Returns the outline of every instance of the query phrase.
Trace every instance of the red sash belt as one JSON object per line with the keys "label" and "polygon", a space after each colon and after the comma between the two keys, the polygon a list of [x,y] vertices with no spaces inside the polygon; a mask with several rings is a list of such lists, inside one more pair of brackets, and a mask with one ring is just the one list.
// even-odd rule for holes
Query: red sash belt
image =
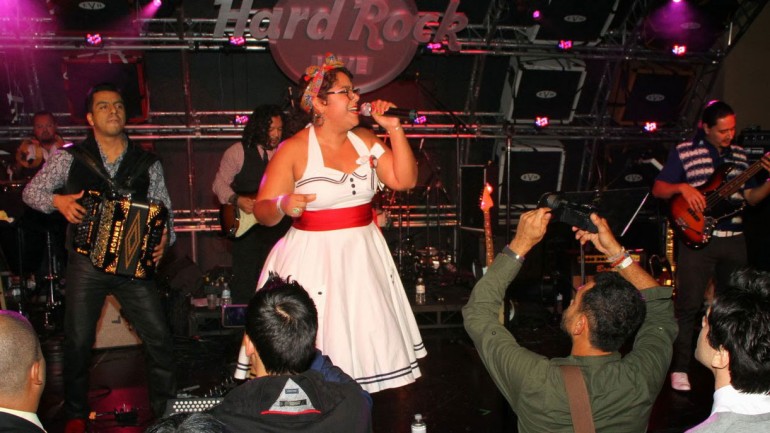
{"label": "red sash belt", "polygon": [[300,230],[311,231],[326,231],[365,226],[369,224],[373,221],[372,205],[369,203],[357,206],[345,208],[314,211],[306,211],[298,218],[295,220],[292,226]]}

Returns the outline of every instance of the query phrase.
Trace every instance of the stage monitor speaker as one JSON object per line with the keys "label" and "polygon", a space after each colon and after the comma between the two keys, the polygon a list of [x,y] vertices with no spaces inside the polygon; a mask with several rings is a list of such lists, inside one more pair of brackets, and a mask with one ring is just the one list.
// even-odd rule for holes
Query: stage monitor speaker
{"label": "stage monitor speaker", "polygon": [[128,123],[135,124],[146,121],[149,114],[149,100],[148,89],[145,79],[143,57],[122,53],[98,53],[92,55],[64,57],[62,65],[66,94],[72,119],[77,122],[85,123],[86,113],[86,98],[89,91],[93,86],[106,82],[114,84],[122,91]]}
{"label": "stage monitor speaker", "polygon": [[564,58],[520,58],[514,56],[511,61],[508,78],[503,88],[501,100],[501,111],[505,114],[507,119],[516,123],[533,123],[537,117],[548,117],[550,123],[561,124],[567,124],[572,121],[578,102],[586,75],[586,67],[584,62],[580,60]]}
{"label": "stage monitor speaker", "polygon": [[[484,230],[484,220],[483,213],[480,207],[480,200],[485,183],[489,183],[494,189],[497,183],[495,177],[497,173],[497,167],[486,165],[460,165],[460,177],[461,195],[460,199],[461,217],[461,228],[468,229]],[[497,211],[498,203],[494,202],[495,198],[495,191],[493,190],[492,195],[494,203],[490,209],[490,216],[493,222],[497,219],[498,212]]]}
{"label": "stage monitor speaker", "polygon": [[96,339],[94,345],[94,349],[101,349],[115,347],[120,347],[133,346],[141,344],[141,340],[133,330],[130,325],[123,317],[120,312],[120,304],[114,296],[108,295],[106,299],[102,310],[102,314],[97,325]]}
{"label": "stage monitor speaker", "polygon": [[576,45],[596,45],[609,27],[614,17],[620,0],[550,0],[543,7],[539,7],[540,17],[536,24],[530,27],[527,32],[528,39],[535,44],[543,44],[556,45],[562,40],[570,40]]}
{"label": "stage monitor speaker", "polygon": [[646,64],[640,65],[628,65],[624,72],[624,79],[618,79],[618,87],[614,89],[610,106],[614,106],[613,117],[618,124],[625,125],[641,124],[647,122],[667,123],[676,121],[680,115],[686,96],[690,90],[694,81],[694,71],[690,68],[679,66],[665,66]]}
{"label": "stage monitor speaker", "polygon": [[[544,193],[561,190],[565,161],[565,152],[561,143],[555,140],[532,140],[518,141],[514,140],[511,147],[501,153],[498,178],[497,202],[502,210],[508,203],[508,193],[510,189],[510,204],[512,209],[519,208],[534,208]],[[507,159],[510,159],[510,177],[508,173]]]}

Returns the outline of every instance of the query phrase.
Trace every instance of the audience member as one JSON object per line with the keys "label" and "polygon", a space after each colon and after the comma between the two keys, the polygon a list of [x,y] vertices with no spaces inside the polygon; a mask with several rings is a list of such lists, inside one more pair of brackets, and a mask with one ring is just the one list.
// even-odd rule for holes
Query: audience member
{"label": "audience member", "polygon": [[0,310],[0,431],[7,433],[37,433],[46,432],[36,414],[40,398],[44,389],[46,380],[46,365],[38,339],[37,335],[31,324],[21,315],[15,312]]}
{"label": "audience member", "polygon": [[[591,219],[598,228],[598,234],[575,229],[576,238],[583,244],[589,241],[602,253],[607,255],[616,272],[598,274],[595,280],[578,289],[562,318],[562,327],[572,340],[571,354],[567,357],[550,359],[525,349],[498,320],[498,313],[505,291],[521,269],[526,254],[542,239],[551,216],[549,208],[541,208],[522,214],[514,240],[497,257],[484,276],[476,285],[467,304],[463,309],[464,324],[493,380],[518,416],[518,432],[573,432],[573,419],[580,419],[580,413],[572,413],[561,366],[579,366],[576,384],[584,381],[588,399],[587,419],[593,421],[597,432],[645,432],[652,406],[663,384],[672,353],[672,344],[676,331],[670,287],[657,287],[656,281],[633,260],[612,234],[606,220],[592,213]],[[621,345],[638,329],[632,350],[623,357],[619,352]]]}
{"label": "audience member", "polygon": [[291,282],[272,275],[261,290],[254,295],[247,309],[245,333],[243,344],[250,359],[255,378],[235,388],[226,395],[222,403],[209,412],[223,422],[228,430],[235,432],[260,431],[333,432],[371,432],[371,408],[367,393],[351,378],[340,369],[331,365],[328,358],[321,357],[315,347],[318,324],[318,314],[314,303],[303,287],[295,281]]}
{"label": "audience member", "polygon": [[744,433],[770,432],[770,273],[748,269],[735,272],[728,286],[718,293],[710,309],[704,317],[695,352],[695,358],[713,373],[715,380],[714,400],[711,416],[702,423],[689,431],[695,433],[708,433],[727,432]]}

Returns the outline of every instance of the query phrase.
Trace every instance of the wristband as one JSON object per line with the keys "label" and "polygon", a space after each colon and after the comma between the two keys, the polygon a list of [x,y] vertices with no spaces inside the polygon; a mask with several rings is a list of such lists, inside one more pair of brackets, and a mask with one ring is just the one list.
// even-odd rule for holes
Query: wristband
{"label": "wristband", "polygon": [[281,195],[277,197],[276,203],[276,207],[280,215],[283,216],[285,215],[285,212],[284,212],[281,207],[283,198],[284,200],[285,195]]}
{"label": "wristband", "polygon": [[618,264],[612,267],[616,270],[620,271],[627,268],[628,267],[632,264],[633,264],[633,259],[629,256],[631,255],[626,255],[624,259]]}
{"label": "wristband", "polygon": [[525,259],[525,257],[517,253],[510,249],[510,247],[506,245],[501,252],[522,264],[524,263]]}
{"label": "wristband", "polygon": [[627,253],[626,249],[622,247],[621,248],[620,252],[612,256],[608,256],[607,259],[607,263],[612,263],[617,261],[623,258]]}

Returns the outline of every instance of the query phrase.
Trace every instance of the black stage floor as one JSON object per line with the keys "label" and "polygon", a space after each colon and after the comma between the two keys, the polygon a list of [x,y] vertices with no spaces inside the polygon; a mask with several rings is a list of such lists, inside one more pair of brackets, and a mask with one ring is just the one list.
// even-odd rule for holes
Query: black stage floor
{"label": "black stage floor", "polygon": [[[516,420],[487,374],[471,342],[462,328],[454,305],[470,294],[467,288],[434,290],[433,302],[446,304],[416,311],[429,356],[419,361],[423,377],[411,385],[374,394],[373,420],[375,432],[409,432],[413,413],[422,413],[431,432],[516,432]],[[90,404],[96,414],[91,431],[124,433],[141,432],[152,421],[148,407],[142,353],[139,346],[95,350],[92,358]],[[240,342],[237,332],[208,332],[206,336],[178,337],[175,341],[175,349],[179,389],[191,396],[204,396],[211,391],[216,392],[231,373]],[[649,427],[650,432],[681,432],[708,417],[714,385],[710,373],[701,365],[693,365],[693,392],[677,393],[666,383],[655,405]],[[559,329],[558,321],[540,302],[518,301],[512,330],[522,344],[546,356],[565,356],[569,350],[569,340]],[[39,414],[49,433],[63,432],[64,421],[62,407],[63,393],[61,343],[62,335],[56,334],[43,337],[43,346],[48,364],[48,382],[40,405]],[[437,322],[435,316],[431,317],[431,309],[443,312],[443,318]]]}

